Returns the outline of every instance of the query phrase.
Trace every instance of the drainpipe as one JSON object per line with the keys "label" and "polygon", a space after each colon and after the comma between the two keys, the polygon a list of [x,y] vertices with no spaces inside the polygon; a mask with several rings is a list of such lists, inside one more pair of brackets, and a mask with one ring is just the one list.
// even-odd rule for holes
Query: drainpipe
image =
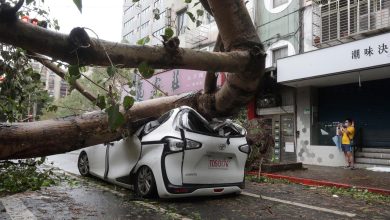
{"label": "drainpipe", "polygon": [[304,51],[304,8],[305,10],[304,4],[304,0],[299,0],[299,25],[298,23],[299,31],[299,54],[302,54]]}

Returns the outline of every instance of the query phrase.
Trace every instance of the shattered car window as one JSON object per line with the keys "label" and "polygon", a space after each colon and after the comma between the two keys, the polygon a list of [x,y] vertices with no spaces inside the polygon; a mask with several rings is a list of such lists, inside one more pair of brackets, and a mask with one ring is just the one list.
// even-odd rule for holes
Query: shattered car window
{"label": "shattered car window", "polygon": [[245,130],[240,126],[235,124],[229,119],[221,121],[212,121],[211,123],[194,112],[192,111],[184,111],[181,116],[180,122],[182,127],[186,129],[194,132],[207,134],[215,136],[241,136],[245,135]]}

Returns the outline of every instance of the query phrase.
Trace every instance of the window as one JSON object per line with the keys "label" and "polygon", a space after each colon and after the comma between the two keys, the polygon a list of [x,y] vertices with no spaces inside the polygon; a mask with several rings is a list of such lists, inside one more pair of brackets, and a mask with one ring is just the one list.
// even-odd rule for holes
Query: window
{"label": "window", "polygon": [[176,19],[177,23],[177,31],[178,35],[186,33],[185,32],[185,28],[186,30],[187,22],[186,24],[187,20],[185,15],[186,13],[186,9],[183,10],[178,12],[177,15]]}
{"label": "window", "polygon": [[209,125],[207,121],[199,116],[195,113],[191,111],[186,111],[182,114],[181,119],[181,125],[185,128],[191,131],[201,133],[215,133]]}
{"label": "window", "polygon": [[286,46],[287,47],[283,47],[275,49],[272,50],[272,60],[273,66],[277,66],[276,65],[277,60],[288,56],[288,47]]}
{"label": "window", "polygon": [[288,0],[273,0],[273,8],[275,8],[287,3],[288,3]]}

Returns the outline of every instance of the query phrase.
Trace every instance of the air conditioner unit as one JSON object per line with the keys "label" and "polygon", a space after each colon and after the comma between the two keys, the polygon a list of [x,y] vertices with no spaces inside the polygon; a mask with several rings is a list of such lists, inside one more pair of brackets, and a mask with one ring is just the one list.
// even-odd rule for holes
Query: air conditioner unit
{"label": "air conditioner unit", "polygon": [[[389,19],[389,10],[390,9],[387,8],[368,14],[361,15],[359,18],[360,32],[364,31],[373,30],[384,28],[390,26]],[[370,15],[370,20],[368,19],[369,17]]]}

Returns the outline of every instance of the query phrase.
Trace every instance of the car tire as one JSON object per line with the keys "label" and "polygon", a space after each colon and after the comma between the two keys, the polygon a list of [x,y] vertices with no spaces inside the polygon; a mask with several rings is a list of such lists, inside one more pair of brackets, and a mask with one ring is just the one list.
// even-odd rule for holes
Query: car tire
{"label": "car tire", "polygon": [[77,162],[79,173],[83,176],[88,176],[90,175],[89,170],[89,162],[88,157],[86,153],[87,152],[82,151],[79,155],[78,160],[78,164]]}
{"label": "car tire", "polygon": [[157,192],[156,182],[152,171],[149,167],[145,166],[142,166],[137,172],[135,180],[135,191],[137,195],[143,198],[151,198],[156,196]]}

